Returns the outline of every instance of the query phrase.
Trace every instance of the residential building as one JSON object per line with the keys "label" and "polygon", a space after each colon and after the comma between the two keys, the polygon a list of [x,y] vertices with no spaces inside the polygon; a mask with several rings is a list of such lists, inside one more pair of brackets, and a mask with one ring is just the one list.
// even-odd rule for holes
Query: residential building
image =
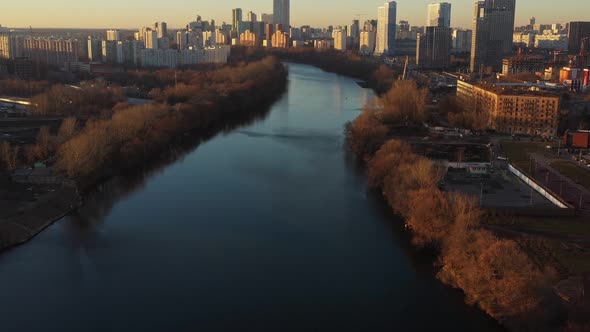
{"label": "residential building", "polygon": [[107,40],[110,41],[117,41],[121,40],[119,30],[107,30]]}
{"label": "residential building", "polygon": [[360,34],[360,48],[359,50],[362,55],[369,55],[373,54],[375,47],[376,32],[374,31],[362,31]]}
{"label": "residential building", "polygon": [[162,22],[160,23],[156,23],[155,25],[157,32],[158,39],[159,38],[163,38],[168,36],[167,24],[166,22]]}
{"label": "residential building", "polygon": [[501,70],[503,57],[512,52],[516,0],[483,0],[475,2],[473,22],[473,37],[471,55],[470,68],[471,72],[478,72],[483,68],[489,67],[497,71]]}
{"label": "residential building", "polygon": [[113,64],[117,62],[117,41],[111,41],[103,40],[102,43],[102,61],[105,63]]}
{"label": "residential building", "polygon": [[271,43],[272,47],[277,48],[286,48],[290,46],[290,37],[286,32],[282,31],[280,24],[278,28],[276,31],[273,35],[271,41]]}
{"label": "residential building", "polygon": [[527,88],[521,88],[500,84],[488,84],[478,85],[458,80],[457,85],[457,99],[468,109],[480,113],[488,119],[488,127],[500,133],[535,135],[547,137],[556,136],[559,116],[559,95],[551,92],[533,91]]}
{"label": "residential building", "polygon": [[24,56],[24,38],[10,32],[6,32],[4,33],[0,33],[0,58],[9,59],[13,59]]}
{"label": "residential building", "polygon": [[229,34],[220,29],[216,29],[215,32],[215,40],[218,46],[219,45],[227,45],[229,40]]}
{"label": "residential building", "polygon": [[392,56],[394,54],[396,34],[396,20],[397,4],[394,0],[386,3],[378,9],[377,31],[376,42],[376,47],[375,54],[380,55]]}
{"label": "residential building", "polygon": [[33,38],[29,37],[24,39],[23,49],[25,57],[36,63],[43,63],[49,65],[61,67],[70,62],[77,62],[79,59],[80,53],[80,44],[78,40],[72,39],[37,38]]}
{"label": "residential building", "polygon": [[247,17],[247,21],[252,22],[257,22],[257,16],[254,12],[250,11],[249,13],[248,11]]}
{"label": "residential building", "polygon": [[344,52],[347,50],[347,34],[345,30],[341,28],[337,28],[333,30],[332,35],[332,36],[334,40],[334,49]]}
{"label": "residential building", "polygon": [[145,41],[145,45],[147,49],[158,49],[158,32],[150,29],[145,32],[144,41]]}
{"label": "residential building", "polygon": [[180,50],[187,49],[188,47],[188,32],[185,30],[179,30],[181,31],[177,31],[176,37],[176,41],[178,49]]}
{"label": "residential building", "polygon": [[249,30],[246,30],[246,31],[240,34],[240,45],[242,45],[248,47],[259,47],[261,44],[260,40],[257,34]]}
{"label": "residential building", "polygon": [[535,47],[535,34],[527,32],[514,32],[513,35],[513,44],[524,47],[528,48],[532,48]]}
{"label": "residential building", "polygon": [[535,48],[541,49],[556,50],[566,50],[568,47],[568,40],[567,35],[557,34],[553,34],[550,30],[546,30],[543,34],[535,36],[535,40],[534,44]]}
{"label": "residential building", "polygon": [[88,45],[88,60],[92,62],[96,62],[101,61],[102,57],[102,45],[101,40],[95,39],[88,37],[87,43]]}
{"label": "residential building", "polygon": [[568,49],[571,54],[579,54],[581,50],[582,42],[583,38],[590,38],[590,22],[570,22],[569,26],[568,35]]}
{"label": "residential building", "polygon": [[273,20],[274,24],[282,24],[285,30],[290,28],[290,0],[273,0]]}
{"label": "residential building", "polygon": [[441,3],[428,4],[428,13],[426,27],[444,27],[451,28],[451,4],[446,2]]}
{"label": "residential building", "polygon": [[531,73],[544,72],[545,68],[545,61],[543,57],[539,56],[533,56],[520,55],[518,56],[503,59],[503,64],[502,75],[510,75],[522,73]]}

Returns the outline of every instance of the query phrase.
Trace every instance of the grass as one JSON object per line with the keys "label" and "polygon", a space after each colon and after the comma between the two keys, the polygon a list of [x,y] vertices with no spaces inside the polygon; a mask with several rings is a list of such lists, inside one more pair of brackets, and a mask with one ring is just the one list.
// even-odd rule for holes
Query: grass
{"label": "grass", "polygon": [[577,250],[573,249],[567,250],[562,247],[561,242],[555,241],[551,241],[549,245],[553,252],[555,259],[562,265],[571,273],[575,275],[582,275],[586,273],[590,272],[590,253]]}
{"label": "grass", "polygon": [[539,217],[532,218],[520,217],[517,222],[516,229],[524,231],[539,232],[549,236],[553,235],[566,237],[581,238],[587,238],[590,242],[590,222],[583,217],[574,218],[572,217],[555,217],[537,218]]}
{"label": "grass", "polygon": [[510,141],[502,141],[501,145],[506,157],[508,158],[510,162],[521,168],[524,171],[528,173],[530,168],[530,159],[529,155],[532,153],[546,153],[548,143],[544,142],[532,142]]}
{"label": "grass", "polygon": [[566,161],[555,161],[550,165],[558,171],[563,175],[567,177],[573,181],[581,185],[590,191],[590,171],[587,171],[576,165],[570,162]]}

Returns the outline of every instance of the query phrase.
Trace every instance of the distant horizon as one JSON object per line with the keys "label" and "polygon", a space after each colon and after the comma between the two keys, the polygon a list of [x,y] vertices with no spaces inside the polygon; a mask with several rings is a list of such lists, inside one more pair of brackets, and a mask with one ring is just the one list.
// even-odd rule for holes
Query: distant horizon
{"label": "distant horizon", "polygon": [[[0,16],[0,26],[16,29],[26,29],[30,26],[37,29],[73,29],[96,30],[108,29],[137,30],[143,26],[149,26],[157,21],[167,22],[172,30],[183,28],[189,22],[195,20],[198,14],[208,21],[214,19],[219,24],[231,22],[231,8],[242,8],[245,16],[250,10],[259,15],[263,13],[272,13],[272,0],[251,0],[238,6],[232,0],[218,0],[215,5],[196,5],[188,0],[169,0],[165,8],[158,10],[159,14],[154,16],[149,5],[153,0],[128,0],[123,4],[114,0],[88,0],[82,4],[72,3],[68,0],[29,0],[31,1],[6,4]],[[349,25],[353,19],[360,17],[361,21],[377,18],[377,9],[385,0],[368,0],[362,3],[350,0],[335,1],[325,0],[320,4],[312,0],[300,0],[291,4],[291,16],[292,26],[297,27],[304,25],[320,28]],[[577,21],[590,21],[590,17],[584,17],[583,12],[579,10],[579,0],[561,0],[559,6],[551,5],[540,6],[538,0],[517,0],[516,26],[527,25],[529,18],[535,16],[538,23],[547,24]],[[426,22],[427,5],[436,1],[424,0],[397,0],[398,13],[396,21],[404,20],[409,21],[412,26],[424,26]],[[451,25],[457,28],[472,28],[473,3],[465,5],[466,0],[447,0],[453,5]],[[70,15],[74,9],[77,15]],[[114,6],[121,10],[113,11]],[[34,13],[29,8],[36,8]]]}

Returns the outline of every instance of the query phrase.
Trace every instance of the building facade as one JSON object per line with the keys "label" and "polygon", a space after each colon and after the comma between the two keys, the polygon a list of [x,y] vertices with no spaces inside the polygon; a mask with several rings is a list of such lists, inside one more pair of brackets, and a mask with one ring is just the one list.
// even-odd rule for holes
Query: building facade
{"label": "building facade", "polygon": [[568,51],[572,54],[579,54],[581,50],[582,42],[583,38],[590,38],[590,22],[570,22],[569,26],[568,35]]}
{"label": "building facade", "polygon": [[444,27],[451,28],[451,4],[445,2],[443,3],[436,3],[428,5],[428,13],[426,27],[433,27],[431,26],[440,27]]}
{"label": "building facade", "polygon": [[362,31],[360,34],[360,48],[359,50],[362,55],[370,55],[374,53],[375,47],[376,34],[375,31]]}
{"label": "building facade", "polygon": [[395,48],[396,30],[397,4],[394,0],[389,2],[378,8],[377,32],[376,39],[376,45],[375,54],[380,55],[393,56]]}
{"label": "building facade", "polygon": [[334,40],[334,49],[344,52],[347,50],[347,34],[345,30],[341,28],[337,28],[333,30],[332,35],[332,36]]}
{"label": "building facade", "polygon": [[473,22],[473,37],[471,54],[470,69],[472,73],[479,72],[481,68],[491,67],[492,69],[497,71],[501,70],[503,57],[512,52],[516,0],[484,0],[475,2]]}
{"label": "building facade", "polygon": [[545,62],[543,57],[537,56],[518,56],[504,59],[503,64],[502,75],[510,75],[522,73],[531,73],[544,72],[545,68]]}
{"label": "building facade", "polygon": [[559,104],[560,98],[557,94],[546,92],[532,91],[524,89],[513,88],[509,86],[495,85],[478,85],[458,80],[457,85],[457,98],[467,109],[480,113],[487,117],[488,127],[500,133],[513,134],[521,134],[548,137],[556,136],[559,119]]}
{"label": "building facade", "polygon": [[280,24],[286,29],[290,28],[290,0],[273,0],[273,20],[274,24]]}
{"label": "building facade", "polygon": [[470,52],[472,45],[472,30],[454,29],[452,35],[452,52],[457,53]]}
{"label": "building facade", "polygon": [[424,34],[418,34],[416,57],[416,64],[422,68],[430,68],[443,69],[450,66],[450,56],[452,45],[452,29],[449,27],[432,27],[427,27]]}
{"label": "building facade", "polygon": [[107,40],[110,41],[119,41],[120,39],[120,35],[119,30],[107,30]]}

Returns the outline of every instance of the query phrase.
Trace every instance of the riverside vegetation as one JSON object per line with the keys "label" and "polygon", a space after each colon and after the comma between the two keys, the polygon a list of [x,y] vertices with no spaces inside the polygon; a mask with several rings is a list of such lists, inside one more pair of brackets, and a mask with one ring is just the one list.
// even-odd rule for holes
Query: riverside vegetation
{"label": "riverside vegetation", "polygon": [[83,186],[91,186],[97,181],[114,173],[134,169],[159,156],[169,144],[190,133],[207,135],[224,130],[236,119],[252,118],[264,111],[266,105],[275,100],[286,89],[287,71],[276,58],[268,57],[262,60],[223,67],[212,67],[202,70],[188,69],[177,72],[169,70],[128,72],[125,76],[116,78],[120,83],[133,85],[146,92],[153,102],[146,105],[134,106],[127,103],[121,88],[117,85],[109,86],[93,82],[76,89],[61,85],[47,86],[46,91],[35,96],[32,101],[38,105],[35,111],[37,115],[66,117],[55,135],[47,128],[41,128],[35,144],[26,147],[14,146],[4,142],[0,145],[0,167],[10,170],[21,164],[27,164],[49,159],[57,171],[75,180]]}
{"label": "riverside vegetation", "polygon": [[420,248],[427,248],[436,252],[437,277],[444,283],[463,291],[467,303],[476,305],[510,329],[517,331],[552,331],[556,330],[581,331],[589,327],[582,317],[578,322],[573,314],[568,317],[552,290],[552,286],[556,281],[556,275],[552,268],[535,261],[513,240],[502,238],[480,227],[480,223],[491,216],[487,215],[473,198],[460,194],[441,191],[438,186],[443,174],[432,161],[413,152],[411,145],[400,140],[388,140],[391,127],[401,124],[408,125],[421,123],[427,115],[423,110],[429,93],[412,81],[399,81],[394,83],[393,88],[371,105],[367,105],[358,118],[346,127],[348,147],[366,164],[369,185],[380,192],[394,212],[404,218],[413,236],[413,243]]}

